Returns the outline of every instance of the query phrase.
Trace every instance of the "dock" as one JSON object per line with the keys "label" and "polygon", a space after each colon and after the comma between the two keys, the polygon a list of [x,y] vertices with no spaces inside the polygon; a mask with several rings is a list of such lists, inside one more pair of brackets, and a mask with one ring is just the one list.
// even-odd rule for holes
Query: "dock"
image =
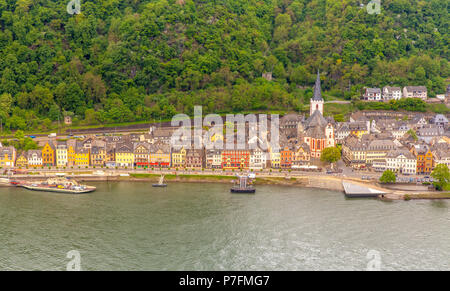
{"label": "dock", "polygon": [[353,198],[359,198],[378,197],[379,195],[383,195],[387,193],[385,192],[365,186],[360,185],[351,183],[346,181],[342,181],[342,183],[346,197]]}

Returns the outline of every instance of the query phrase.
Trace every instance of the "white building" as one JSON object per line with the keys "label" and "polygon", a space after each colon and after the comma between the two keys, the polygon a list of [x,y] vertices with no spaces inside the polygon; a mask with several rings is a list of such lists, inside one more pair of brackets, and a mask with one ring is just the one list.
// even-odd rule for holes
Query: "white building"
{"label": "white building", "polygon": [[68,162],[68,156],[67,145],[64,143],[58,143],[56,147],[56,165],[59,167],[63,167],[67,166]]}
{"label": "white building", "polygon": [[255,170],[265,169],[267,162],[267,153],[259,148],[257,148],[251,151],[250,155],[250,159],[249,168]]}
{"label": "white building", "polygon": [[424,86],[407,86],[403,88],[403,98],[419,98],[423,100],[426,100],[427,98],[427,88]]}
{"label": "white building", "polygon": [[402,91],[400,87],[396,87],[387,86],[383,87],[383,100],[387,101],[392,100],[398,100],[402,98]]}
{"label": "white building", "polygon": [[28,153],[28,166],[34,167],[41,166],[42,166],[43,163],[42,158],[42,152],[39,150],[29,150]]}
{"label": "white building", "polygon": [[380,88],[365,88],[364,94],[363,95],[363,99],[369,101],[380,101],[382,100],[381,95],[382,97]]}
{"label": "white building", "polygon": [[405,149],[396,149],[398,150],[393,150],[388,153],[386,157],[386,169],[396,172],[404,174],[416,174],[417,164],[417,160],[412,153]]}

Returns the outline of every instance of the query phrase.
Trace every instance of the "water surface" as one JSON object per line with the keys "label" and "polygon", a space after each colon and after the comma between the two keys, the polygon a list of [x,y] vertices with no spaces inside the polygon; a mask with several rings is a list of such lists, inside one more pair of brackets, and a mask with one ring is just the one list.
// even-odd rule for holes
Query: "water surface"
{"label": "water surface", "polygon": [[29,191],[17,188],[0,188],[0,270],[66,270],[66,252],[77,249],[81,255],[81,269],[87,270],[365,270],[369,260],[366,256],[371,249],[380,253],[382,270],[450,270],[450,201],[398,201],[389,203],[371,199],[346,199],[341,192],[281,186],[257,186],[257,195],[229,194],[229,184],[172,183],[166,188],[152,188],[150,183],[109,182],[93,184],[99,188],[96,192],[86,195],[69,195]]}

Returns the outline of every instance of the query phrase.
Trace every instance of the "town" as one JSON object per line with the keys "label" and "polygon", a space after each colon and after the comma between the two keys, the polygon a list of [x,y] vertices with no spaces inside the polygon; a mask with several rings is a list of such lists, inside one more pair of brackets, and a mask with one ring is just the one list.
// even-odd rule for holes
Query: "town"
{"label": "town", "polygon": [[[177,127],[151,127],[147,133],[109,134],[64,138],[51,134],[42,148],[19,152],[12,146],[0,146],[0,166],[3,171],[13,170],[24,173],[30,169],[84,169],[88,168],[139,169],[210,169],[260,171],[268,170],[289,171],[320,171],[325,167],[329,173],[342,173],[343,167],[352,173],[382,172],[388,170],[403,175],[429,175],[437,164],[444,164],[450,167],[450,131],[448,118],[441,114],[421,114],[391,111],[359,111],[352,114],[348,122],[337,122],[331,117],[324,117],[324,101],[322,97],[320,76],[318,72],[310,105],[310,113],[308,117],[295,113],[284,115],[279,122],[279,151],[269,146],[266,151],[257,146],[250,147],[252,143],[269,143],[256,138],[247,138],[245,149],[196,149],[174,146],[171,142],[171,138]],[[325,148],[338,148],[342,155],[338,156],[339,163],[329,166],[321,156]],[[391,87],[382,89],[394,99],[401,95],[400,90]],[[210,137],[211,141],[224,141],[225,134],[216,133]],[[375,97],[369,97],[372,90],[367,90],[367,98],[379,99],[380,92],[375,92]],[[408,98],[422,98],[420,96],[408,96]],[[404,92],[409,92],[409,87],[405,87]]]}

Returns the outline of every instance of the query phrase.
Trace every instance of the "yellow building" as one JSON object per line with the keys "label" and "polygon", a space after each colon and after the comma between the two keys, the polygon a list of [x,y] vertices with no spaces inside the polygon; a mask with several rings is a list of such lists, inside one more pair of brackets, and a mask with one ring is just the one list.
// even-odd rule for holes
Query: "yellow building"
{"label": "yellow building", "polygon": [[280,168],[281,155],[280,152],[278,152],[270,151],[270,158],[271,168],[277,169]]}
{"label": "yellow building", "polygon": [[26,168],[28,165],[28,160],[26,156],[26,153],[22,153],[17,159],[15,165],[16,168]]}
{"label": "yellow building", "polygon": [[14,163],[16,158],[16,152],[14,147],[10,146],[6,147],[0,147],[0,167],[4,168],[5,167],[14,167]]}
{"label": "yellow building", "polygon": [[43,166],[54,166],[55,164],[55,157],[56,151],[55,147],[52,142],[47,142],[43,148],[42,151],[42,160]]}
{"label": "yellow building", "polygon": [[75,150],[75,165],[81,167],[85,167],[90,165],[90,150],[82,147],[77,147]]}
{"label": "yellow building", "polygon": [[149,161],[150,167],[170,167],[171,163],[171,161],[170,146],[162,143],[157,143],[150,146]]}
{"label": "yellow building", "polygon": [[180,150],[173,150],[172,153],[172,167],[183,167],[185,166],[186,156],[186,151],[183,146]]}
{"label": "yellow building", "polygon": [[119,144],[116,150],[115,153],[116,166],[121,167],[133,167],[134,165],[134,153],[133,148],[132,146],[127,144],[128,143]]}
{"label": "yellow building", "polygon": [[67,165],[71,167],[76,165],[76,156],[75,152],[76,148],[76,140],[68,140],[67,143]]}

